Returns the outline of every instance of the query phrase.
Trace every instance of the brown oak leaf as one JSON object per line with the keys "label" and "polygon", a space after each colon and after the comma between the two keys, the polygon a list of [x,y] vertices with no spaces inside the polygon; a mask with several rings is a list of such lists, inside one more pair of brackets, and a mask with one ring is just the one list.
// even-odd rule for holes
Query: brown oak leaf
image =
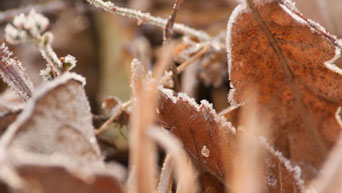
{"label": "brown oak leaf", "polygon": [[233,89],[229,94],[230,103],[241,105],[249,102],[248,89],[253,88],[258,94],[256,98],[258,105],[257,113],[263,115],[260,121],[270,123],[270,143],[286,157],[296,164],[300,166],[305,180],[310,180],[316,175],[331,149],[334,145],[341,131],[341,125],[337,115],[339,107],[342,103],[342,71],[333,64],[339,55],[341,46],[336,38],[326,32],[322,27],[301,15],[290,0],[264,0],[256,1],[248,0],[236,8],[232,14],[228,23],[227,42],[229,69],[229,76]]}
{"label": "brown oak leaf", "polygon": [[[172,90],[166,89],[161,89],[160,100],[160,104],[158,110],[161,121],[165,127],[170,128],[172,132],[180,138],[186,150],[190,155],[198,166],[204,168],[229,188],[231,183],[234,162],[236,158],[239,132],[228,122],[221,116],[217,115],[215,111],[207,101],[201,101],[201,105],[198,105],[195,100],[182,93],[175,94]],[[266,192],[281,192],[281,190],[286,190],[290,192],[300,191],[304,189],[301,177],[300,169],[294,165],[281,154],[268,144],[266,140],[260,138],[260,142],[266,150],[267,154],[264,164],[267,166],[265,176]],[[258,135],[254,137],[258,140]],[[217,189],[221,188],[216,186]]]}

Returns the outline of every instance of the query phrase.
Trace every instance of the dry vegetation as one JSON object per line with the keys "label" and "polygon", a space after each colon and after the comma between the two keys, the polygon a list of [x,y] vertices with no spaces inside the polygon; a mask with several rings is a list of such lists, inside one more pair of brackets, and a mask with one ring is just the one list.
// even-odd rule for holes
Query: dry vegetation
{"label": "dry vegetation", "polygon": [[[244,192],[293,193],[342,193],[342,124],[341,117],[342,95],[342,72],[341,68],[342,28],[336,23],[342,19],[342,4],[340,0],[311,1],[305,0],[297,1],[303,15],[291,0],[246,0],[235,2],[228,0],[151,0],[109,1],[98,0],[74,1],[13,1],[0,2],[0,74],[5,84],[1,84],[0,107],[0,193],[172,193],[240,193]],[[314,22],[310,17],[322,23]]]}

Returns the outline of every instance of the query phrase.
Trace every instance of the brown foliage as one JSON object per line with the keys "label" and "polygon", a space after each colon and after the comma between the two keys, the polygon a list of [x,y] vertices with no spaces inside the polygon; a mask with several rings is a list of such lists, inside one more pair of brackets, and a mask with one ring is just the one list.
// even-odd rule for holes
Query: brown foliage
{"label": "brown foliage", "polygon": [[304,175],[304,179],[312,179],[317,173],[330,150],[334,145],[341,130],[341,126],[337,119],[336,113],[341,102],[341,94],[342,88],[340,82],[342,81],[341,70],[332,64],[337,52],[340,48],[336,39],[298,13],[292,5],[285,1],[256,2],[248,1],[248,8],[241,5],[235,10],[230,20],[228,30],[228,44],[230,79],[234,88],[230,93],[230,99],[232,103],[239,104],[248,103],[249,97],[245,92],[252,87],[258,92],[257,101],[259,105],[257,113],[263,115],[259,121],[270,123],[271,144],[294,163],[300,165]]}

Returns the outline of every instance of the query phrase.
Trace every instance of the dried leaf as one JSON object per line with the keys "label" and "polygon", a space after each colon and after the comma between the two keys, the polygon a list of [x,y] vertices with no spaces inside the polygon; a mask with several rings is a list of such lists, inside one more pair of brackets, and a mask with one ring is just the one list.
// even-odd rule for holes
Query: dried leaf
{"label": "dried leaf", "polygon": [[1,113],[0,118],[0,136],[1,136],[11,123],[15,122],[14,121],[17,117],[20,111],[15,111],[17,112],[7,112]]}
{"label": "dried leaf", "polygon": [[19,150],[32,153],[50,155],[58,155],[71,156],[75,159],[93,161],[97,161],[101,160],[99,149],[94,134],[94,129],[92,125],[92,118],[88,101],[83,87],[84,79],[78,75],[73,73],[67,73],[53,81],[49,82],[41,87],[34,95],[16,121],[9,127],[7,132],[4,134],[0,144],[9,151],[14,150]]}
{"label": "dried leaf", "polygon": [[[230,175],[233,171],[233,165],[236,158],[237,146],[237,141],[239,133],[223,116],[219,116],[207,101],[202,101],[200,106],[192,99],[182,93],[175,94],[172,90],[166,89],[161,89],[160,104],[158,108],[160,119],[164,125],[172,130],[180,139],[183,143],[187,151],[198,165],[207,170],[224,184],[229,187],[231,186],[231,177]],[[304,189],[299,168],[295,166],[288,160],[281,155],[281,153],[275,150],[264,140],[259,141],[267,151],[265,162],[268,168],[265,172],[265,178],[266,182],[271,181],[267,185],[266,191],[275,193],[289,190],[299,192]],[[227,183],[224,182],[227,177]]]}
{"label": "dried leaf", "polygon": [[342,71],[332,64],[339,55],[341,46],[334,36],[330,35],[320,26],[303,17],[294,6],[291,1],[285,0],[278,1],[274,0],[267,0],[256,1],[248,0],[247,3],[239,5],[233,12],[228,24],[227,45],[229,68],[229,75],[233,89],[230,93],[230,103],[242,105],[250,100],[246,91],[253,87],[259,94],[256,98],[259,107],[255,113],[264,115],[259,121],[269,123],[271,128],[269,141],[271,145],[294,163],[300,165],[303,174],[303,178],[307,180],[312,179],[320,168],[328,153],[335,143],[341,131],[341,126],[336,116],[338,106],[342,104],[341,91]]}
{"label": "dried leaf", "polygon": [[[125,178],[125,172],[123,168],[114,165],[105,167],[92,164],[80,167],[74,160],[57,157],[52,158],[48,156],[22,153],[24,154],[17,155],[12,155],[6,158],[10,160],[10,167],[14,169],[16,175],[20,180],[20,187],[14,187],[7,183],[7,188],[18,193],[32,193],[36,192],[47,193],[57,193],[61,192],[66,193],[99,193],[106,192],[117,193],[122,192],[122,188],[120,184]],[[4,170],[4,164],[1,168],[5,177],[4,182],[9,179],[8,170]]]}

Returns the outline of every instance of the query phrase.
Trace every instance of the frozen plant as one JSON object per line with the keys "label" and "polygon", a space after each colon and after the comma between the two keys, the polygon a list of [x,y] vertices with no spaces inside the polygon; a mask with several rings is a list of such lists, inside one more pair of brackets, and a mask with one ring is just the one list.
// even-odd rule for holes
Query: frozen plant
{"label": "frozen plant", "polygon": [[31,97],[34,89],[33,90],[33,85],[31,81],[27,75],[24,68],[22,67],[21,63],[17,58],[13,57],[13,52],[9,51],[7,46],[3,42],[0,47],[0,74],[3,81],[5,82],[15,91],[26,101]]}
{"label": "frozen plant", "polygon": [[40,51],[42,56],[47,62],[47,68],[41,71],[41,74],[45,80],[51,80],[58,76],[62,73],[70,70],[75,67],[77,61],[74,56],[69,55],[63,58],[59,58],[52,48],[53,34],[47,30],[49,26],[49,22],[48,18],[32,9],[27,16],[22,13],[16,16],[11,24],[7,24],[5,28],[5,37],[8,42],[12,44],[17,44],[24,43],[30,41],[34,42]]}

